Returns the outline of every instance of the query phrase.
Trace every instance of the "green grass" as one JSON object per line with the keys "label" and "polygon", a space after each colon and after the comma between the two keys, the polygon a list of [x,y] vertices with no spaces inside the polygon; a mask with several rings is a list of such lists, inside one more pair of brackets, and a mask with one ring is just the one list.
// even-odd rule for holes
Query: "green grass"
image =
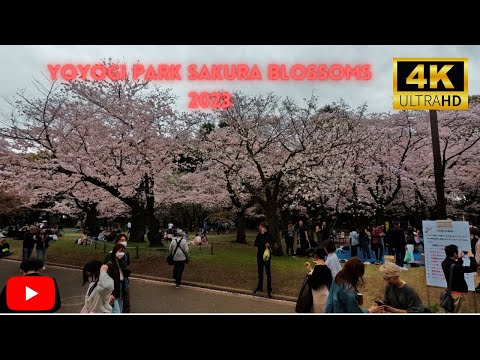
{"label": "green grass", "polygon": [[[249,291],[253,290],[256,286],[257,277],[256,254],[257,249],[253,245],[256,233],[251,231],[247,235],[247,244],[238,244],[233,242],[236,234],[219,235],[209,234],[209,242],[213,248],[213,256],[210,247],[190,246],[190,261],[184,273],[184,280],[194,282],[234,288]],[[88,261],[92,259],[104,260],[106,253],[113,247],[113,243],[107,243],[106,247],[102,244],[84,246],[78,245],[72,240],[81,237],[82,233],[71,233],[71,229],[65,229],[65,234],[56,241],[50,242],[50,247],[47,254],[47,263],[63,264],[81,267]],[[300,257],[274,256],[271,263],[273,291],[274,295],[281,295],[296,299],[305,275],[305,257]],[[148,248],[148,242],[138,243],[129,242],[128,250],[131,256],[132,275],[145,275],[171,279],[172,268],[166,264],[167,242],[165,248]],[[424,303],[434,312],[439,311],[438,299],[441,289],[436,287],[426,287],[425,282],[425,267],[409,268],[409,270],[401,273],[403,279],[414,286]],[[364,279],[366,284],[360,290],[364,295],[364,303],[366,307],[375,300],[383,299],[383,294],[385,283],[379,271],[379,266],[373,265],[366,265]],[[22,252],[22,241],[18,240],[7,239],[13,252],[12,258],[20,259]],[[478,295],[469,291],[468,298],[470,312],[478,312],[476,302]]]}

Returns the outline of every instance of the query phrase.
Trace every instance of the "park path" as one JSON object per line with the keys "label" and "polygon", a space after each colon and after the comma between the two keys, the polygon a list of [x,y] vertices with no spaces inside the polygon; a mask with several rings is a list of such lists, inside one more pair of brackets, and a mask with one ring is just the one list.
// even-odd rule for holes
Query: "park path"
{"label": "park path", "polygon": [[[271,299],[249,295],[208,289],[192,286],[183,285],[178,289],[171,283],[132,277],[130,282],[131,290],[131,313],[198,313],[202,314],[215,313],[246,313],[250,314],[267,313],[294,313],[295,304],[290,301]],[[83,304],[86,287],[82,287],[82,270],[50,265],[42,274],[56,278],[63,303],[59,313],[79,313]],[[3,288],[8,277],[20,275],[18,260],[0,259],[0,283]]]}

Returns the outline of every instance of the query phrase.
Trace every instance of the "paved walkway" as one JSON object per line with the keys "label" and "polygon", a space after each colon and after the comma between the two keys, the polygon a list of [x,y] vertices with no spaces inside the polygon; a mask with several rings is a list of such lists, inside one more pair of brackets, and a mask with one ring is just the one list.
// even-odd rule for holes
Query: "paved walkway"
{"label": "paved walkway", "polygon": [[[131,309],[133,313],[247,313],[251,314],[260,313],[294,313],[295,304],[290,301],[271,299],[231,292],[214,290],[184,285],[177,290],[173,284],[155,280],[150,280],[132,277],[130,282],[131,290]],[[54,277],[58,283],[62,300],[62,306],[59,313],[79,313],[84,301],[86,286],[82,287],[82,270],[49,265],[43,275]],[[0,283],[3,288],[8,278],[20,274],[18,261],[6,259],[0,259]]]}

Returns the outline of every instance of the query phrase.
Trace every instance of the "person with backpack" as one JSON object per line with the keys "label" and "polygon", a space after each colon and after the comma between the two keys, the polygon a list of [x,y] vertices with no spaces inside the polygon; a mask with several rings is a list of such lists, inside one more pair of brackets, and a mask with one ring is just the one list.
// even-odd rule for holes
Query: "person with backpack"
{"label": "person with backpack", "polygon": [[189,249],[187,238],[185,232],[182,230],[177,230],[177,237],[173,238],[171,242],[169,247],[169,251],[173,256],[173,278],[175,282],[175,287],[178,288],[180,287],[182,278],[186,263],[188,263],[189,259],[188,257]]}

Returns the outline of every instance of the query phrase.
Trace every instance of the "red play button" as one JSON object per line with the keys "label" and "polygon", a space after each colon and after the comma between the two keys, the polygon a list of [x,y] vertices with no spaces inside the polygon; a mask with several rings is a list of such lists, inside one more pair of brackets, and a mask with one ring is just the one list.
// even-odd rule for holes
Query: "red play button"
{"label": "red play button", "polygon": [[40,311],[47,311],[53,309],[55,302],[55,284],[52,278],[44,276],[17,276],[8,279],[6,289],[7,307],[13,311],[29,311],[33,312]]}

